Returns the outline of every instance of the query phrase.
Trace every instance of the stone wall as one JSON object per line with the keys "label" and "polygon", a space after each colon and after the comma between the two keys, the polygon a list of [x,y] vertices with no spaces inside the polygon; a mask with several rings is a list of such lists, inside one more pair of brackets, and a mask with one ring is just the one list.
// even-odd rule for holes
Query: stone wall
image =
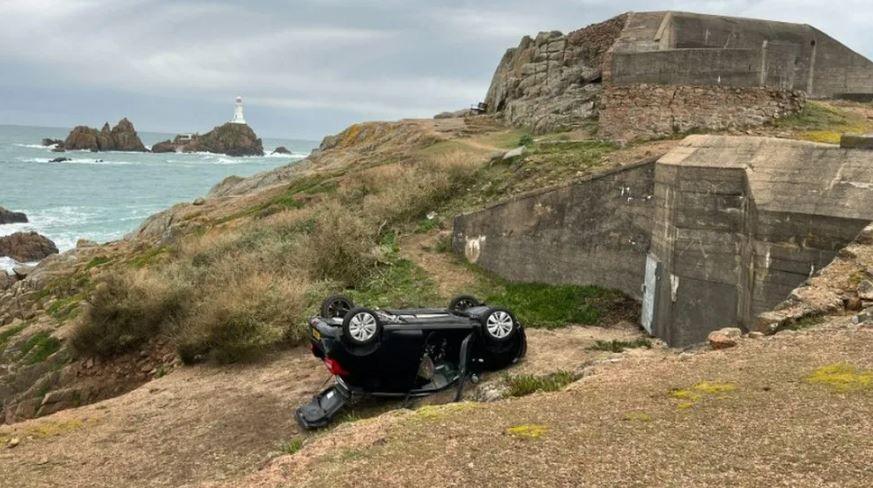
{"label": "stone wall", "polygon": [[571,185],[527,195],[477,212],[455,217],[453,247],[469,260],[505,278],[515,281],[597,285],[620,290],[632,297],[639,298],[654,206],[653,189],[654,159],[591,177]]}
{"label": "stone wall", "polygon": [[507,50],[494,75],[485,100],[489,112],[501,114],[511,125],[528,127],[538,133],[576,127],[597,117],[596,106],[600,95],[601,65],[603,57],[624,25],[623,15],[599,24],[595,24],[566,35],[556,31],[539,33],[534,39],[525,35],[518,47]]}
{"label": "stone wall", "polygon": [[684,86],[646,84],[607,86],[603,92],[600,109],[600,136],[616,140],[628,140],[661,137],[674,134],[698,131],[713,131],[759,125],[796,112],[804,105],[806,99],[802,92],[755,87],[737,88],[714,86]]}

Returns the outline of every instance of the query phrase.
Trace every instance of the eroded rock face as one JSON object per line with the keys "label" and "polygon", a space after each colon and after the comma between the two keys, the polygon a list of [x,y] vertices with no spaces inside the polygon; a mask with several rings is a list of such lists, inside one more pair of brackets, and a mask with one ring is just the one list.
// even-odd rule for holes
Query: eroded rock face
{"label": "eroded rock face", "polygon": [[19,232],[6,236],[0,238],[0,256],[6,256],[21,262],[38,261],[48,256],[59,252],[57,248],[53,242],[47,238],[35,232]]}
{"label": "eroded rock face", "polygon": [[28,218],[24,213],[11,211],[4,208],[0,206],[0,224],[21,223],[28,223]]}
{"label": "eroded rock face", "polygon": [[85,126],[78,126],[73,129],[63,143],[64,148],[70,150],[113,151],[133,151],[146,152],[147,150],[139,138],[131,122],[127,118],[123,118],[115,127],[111,128],[107,123],[99,130]]}
{"label": "eroded rock face", "polygon": [[489,113],[502,113],[505,119],[512,125],[528,127],[538,133],[577,127],[597,117],[597,105],[601,91],[601,79],[603,58],[625,25],[626,15],[622,15],[601,23],[592,25],[566,35],[556,31],[539,33],[535,39],[525,36],[518,47],[509,49],[503,57],[495,73],[485,101]]}

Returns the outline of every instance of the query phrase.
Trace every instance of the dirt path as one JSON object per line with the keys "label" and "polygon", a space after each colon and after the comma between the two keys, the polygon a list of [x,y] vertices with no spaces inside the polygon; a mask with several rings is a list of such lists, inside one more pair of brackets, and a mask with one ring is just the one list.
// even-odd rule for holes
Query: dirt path
{"label": "dirt path", "polygon": [[[180,369],[124,395],[95,404],[0,428],[0,446],[9,438],[20,438],[20,445],[12,449],[0,448],[0,486],[33,487],[65,486],[76,487],[115,487],[119,486],[170,487],[244,477],[258,470],[277,452],[281,443],[302,435],[292,417],[293,409],[316,393],[329,376],[325,368],[303,347],[277,354],[269,360],[250,366],[199,366]],[[596,340],[627,339],[641,336],[635,327],[627,325],[610,329],[595,327],[571,327],[555,331],[529,330],[530,351],[526,360],[512,369],[512,373],[541,374],[564,369],[580,369],[596,360],[611,357],[609,353],[588,349]],[[365,417],[398,407],[397,403],[377,402],[367,410],[354,409],[353,415]],[[502,379],[502,372],[484,378],[481,385],[468,387],[468,396],[476,398],[479,390]],[[450,395],[424,400],[421,404],[450,402]]]}
{"label": "dirt path", "polygon": [[431,250],[441,235],[435,232],[424,234],[413,234],[402,239],[400,243],[400,256],[412,261],[423,269],[437,285],[437,289],[441,298],[447,300],[458,294],[471,293],[471,289],[476,285],[476,276],[472,271],[457,262],[454,254],[435,252]]}
{"label": "dirt path", "polygon": [[[781,333],[771,338],[744,341],[736,348],[690,355],[628,356],[620,362],[603,364],[599,371],[573,384],[565,391],[487,404],[460,404],[415,412],[401,413],[352,423],[304,446],[296,455],[280,457],[253,477],[226,486],[470,486],[493,487],[540,486],[814,486],[867,487],[873,483],[873,371],[873,327]],[[836,364],[855,372],[828,376],[820,368]],[[824,382],[810,381],[824,376]]]}

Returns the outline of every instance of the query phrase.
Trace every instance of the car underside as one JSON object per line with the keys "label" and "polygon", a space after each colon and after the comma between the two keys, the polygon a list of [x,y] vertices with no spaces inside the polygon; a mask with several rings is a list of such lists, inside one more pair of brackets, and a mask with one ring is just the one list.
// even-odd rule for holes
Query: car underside
{"label": "car underside", "polygon": [[301,426],[310,429],[325,426],[345,404],[367,396],[406,398],[423,396],[456,387],[455,400],[460,399],[466,380],[476,381],[482,372],[501,369],[517,362],[526,353],[526,341],[523,328],[510,310],[488,307],[469,295],[456,297],[446,309],[388,309],[374,310],[358,307],[348,298],[338,295],[329,298],[323,303],[320,316],[310,319],[311,348],[314,355],[322,360],[335,379],[335,383],[314,397],[309,403],[298,408],[296,415]]}

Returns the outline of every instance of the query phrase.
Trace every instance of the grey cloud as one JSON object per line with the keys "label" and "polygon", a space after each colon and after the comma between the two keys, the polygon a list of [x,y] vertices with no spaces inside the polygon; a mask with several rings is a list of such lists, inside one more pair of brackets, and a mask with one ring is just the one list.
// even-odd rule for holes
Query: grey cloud
{"label": "grey cloud", "polygon": [[[0,77],[0,91],[16,102],[0,106],[0,123],[68,125],[130,116],[144,130],[203,130],[228,118],[232,97],[239,93],[247,98],[250,123],[264,135],[319,137],[359,120],[423,116],[472,104],[483,97],[492,73],[505,48],[516,45],[521,36],[544,30],[572,30],[628,10],[651,10],[651,2],[586,0],[374,1],[341,1],[337,0],[225,2],[154,0],[0,0],[0,66],[6,76]],[[658,7],[812,23],[868,56],[873,55],[873,39],[866,32],[873,19],[873,10],[866,1],[850,0],[841,2],[724,0],[665,2]]]}

